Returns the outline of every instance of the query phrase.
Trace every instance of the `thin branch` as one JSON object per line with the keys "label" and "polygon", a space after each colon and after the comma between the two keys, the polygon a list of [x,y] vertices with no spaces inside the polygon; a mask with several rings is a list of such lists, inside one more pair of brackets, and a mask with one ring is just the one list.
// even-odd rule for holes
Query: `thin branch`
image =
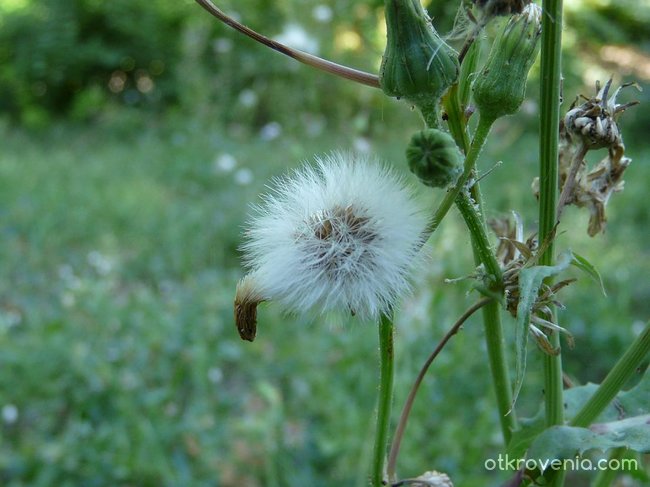
{"label": "thin branch", "polygon": [[204,9],[219,20],[232,28],[262,44],[274,50],[290,57],[300,62],[310,66],[329,73],[370,87],[379,88],[379,79],[376,75],[352,68],[335,63],[310,54],[300,50],[294,49],[260,34],[238,22],[226,14],[216,6],[209,0],[196,0]]}
{"label": "thin branch", "polygon": [[430,366],[449,340],[456,334],[468,318],[478,310],[492,301],[492,298],[483,298],[465,311],[443,338],[435,349],[431,354],[423,365],[409,393],[402,411],[395,434],[392,442],[387,464],[388,480],[394,479],[396,468],[396,462],[401,442],[412,406],[419,387],[424,377]]}

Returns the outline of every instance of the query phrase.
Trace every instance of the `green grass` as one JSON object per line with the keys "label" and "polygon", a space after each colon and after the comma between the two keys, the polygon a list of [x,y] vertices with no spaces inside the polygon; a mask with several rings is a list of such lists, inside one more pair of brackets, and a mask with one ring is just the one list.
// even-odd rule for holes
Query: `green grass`
{"label": "green grass", "polygon": [[[30,486],[365,486],[369,472],[378,373],[376,332],[371,325],[320,317],[288,318],[273,303],[260,308],[258,337],[252,345],[239,340],[232,319],[233,288],[242,274],[236,249],[248,208],[271,178],[315,153],[352,145],[355,135],[284,136],[271,142],[174,117],[155,123],[122,114],[110,123],[79,127],[57,125],[38,135],[2,127],[0,134],[0,408],[17,407],[16,421],[0,420],[0,484],[7,487]],[[586,214],[571,210],[557,249],[570,247],[593,260],[604,276],[609,298],[598,296],[598,287],[585,277],[567,291],[561,321],[576,337],[576,348],[565,353],[566,370],[580,381],[599,381],[631,340],[635,326],[650,316],[650,250],[647,243],[648,213],[643,203],[650,174],[649,155],[630,144],[628,151],[634,159],[625,193],[612,197],[608,233],[593,240],[586,236]],[[485,472],[483,462],[500,451],[499,431],[479,319],[473,318],[436,361],[417,398],[398,465],[400,474],[412,477],[432,468],[449,473],[456,486],[496,485],[508,476]],[[432,240],[428,267],[418,277],[418,290],[404,302],[396,320],[396,413],[400,408],[418,368],[452,321],[477,298],[467,294],[471,283],[443,284],[443,278],[471,274],[471,250],[458,215],[453,211]],[[527,230],[534,230],[535,203],[527,188],[536,170],[536,147],[526,135],[508,143],[507,134],[515,127],[506,123],[488,148],[480,166],[502,159],[507,163],[484,180],[489,217],[516,207],[526,218]],[[541,353],[531,348],[530,371],[518,406],[532,414],[541,402]],[[380,133],[372,150],[405,168],[401,155],[407,133]],[[239,163],[232,172],[217,169],[216,159],[230,153]],[[245,167],[253,172],[251,184],[237,184],[236,172]],[[512,340],[511,321],[504,323]]]}

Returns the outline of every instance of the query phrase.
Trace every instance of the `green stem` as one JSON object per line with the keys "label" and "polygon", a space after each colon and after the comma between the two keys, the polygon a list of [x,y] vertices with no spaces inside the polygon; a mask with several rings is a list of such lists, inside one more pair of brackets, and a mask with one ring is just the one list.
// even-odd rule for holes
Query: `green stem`
{"label": "green stem", "polygon": [[[490,370],[497,403],[500,423],[505,445],[509,443],[513,431],[517,429],[517,420],[515,412],[512,408],[513,399],[512,394],[512,386],[506,354],[505,341],[501,320],[501,311],[500,304],[496,301],[491,301],[483,310],[483,320],[485,337]],[[482,262],[488,271],[495,279],[493,285],[496,292],[501,284],[501,270],[491,249],[487,256],[479,243],[486,234],[486,228],[480,187],[477,181],[470,189],[470,193],[477,207],[480,218],[481,228],[476,232],[472,234],[472,240],[476,265]],[[463,215],[469,227],[468,215]]]}
{"label": "green stem", "polygon": [[[558,183],[558,132],[560,113],[559,109],[560,97],[562,0],[544,0],[542,8],[544,12],[542,31],[541,79],[541,96],[540,157],[540,165],[539,240],[543,243],[554,230],[556,219],[556,207]],[[544,364],[545,376],[545,401],[546,421],[549,426],[563,423],[562,363],[561,354],[545,356]],[[540,265],[552,265],[554,260],[554,244],[552,240],[539,260]],[[559,331],[550,332],[549,341],[554,348],[560,349]]]}
{"label": "green stem", "polygon": [[[483,310],[484,329],[491,375],[496,397],[500,423],[505,444],[507,444],[517,426],[516,417],[512,409],[512,389],[505,349],[505,341],[501,322],[499,302],[490,302]],[[470,190],[472,198],[463,190],[456,193],[455,201],[470,231],[476,264],[482,263],[491,278],[491,286],[495,292],[500,292],[501,282],[501,270],[489,242],[482,207],[482,200],[478,184],[473,184]],[[458,86],[454,85],[445,99],[445,109],[447,113],[449,128],[457,143],[467,155],[466,157],[462,182],[470,178],[475,172],[476,161],[494,120],[480,118],[472,145],[470,147],[459,98]],[[434,229],[442,218],[438,214],[444,215],[446,199],[434,218]]]}
{"label": "green stem", "polygon": [[[516,415],[512,409],[512,388],[505,348],[505,341],[501,321],[499,302],[491,301],[483,310],[483,321],[488,357],[501,428],[505,444],[509,443],[512,433],[517,427]],[[475,183],[470,189],[471,198],[466,192],[461,191],[456,198],[456,203],[470,231],[476,266],[483,263],[487,272],[492,278],[492,285],[497,293],[501,285],[501,270],[488,239],[479,184]],[[475,153],[478,157],[476,145],[481,142],[481,137],[487,137],[492,121],[487,124],[485,119],[480,119],[473,145],[469,146],[468,138],[460,103],[458,87],[454,86],[445,99],[445,110],[447,111],[449,128],[457,143],[468,156]],[[478,57],[473,55],[465,60],[462,67],[468,69],[468,74],[475,70]],[[476,157],[473,159],[471,170],[471,174],[475,174]],[[477,46],[474,46],[473,52],[478,51]],[[464,170],[468,169],[467,159]]]}
{"label": "green stem", "polygon": [[633,343],[610,371],[593,395],[570,422],[570,426],[583,427],[587,427],[592,424],[601,413],[611,402],[624,385],[632,376],[648,354],[650,350],[650,322],[644,330],[636,339]]}
{"label": "green stem", "polygon": [[460,212],[463,217],[472,237],[472,242],[477,254],[479,262],[483,264],[487,273],[488,273],[491,284],[497,288],[496,290],[501,287],[501,280],[502,272],[489,242],[482,216],[469,194],[462,190],[456,198],[456,204]]}
{"label": "green stem", "polygon": [[466,156],[464,164],[464,170],[457,182],[446,194],[436,211],[426,231],[430,236],[438,227],[474,171],[475,164],[486,140],[494,120],[480,117],[476,131],[469,150]]}
{"label": "green stem", "polygon": [[379,330],[380,374],[377,419],[373,457],[371,485],[375,487],[383,487],[384,483],[384,466],[388,441],[388,437],[394,377],[394,349],[393,345],[394,335],[392,312],[388,314],[383,314],[380,321]]}
{"label": "green stem", "polygon": [[491,302],[492,298],[484,298],[478,302],[467,310],[456,322],[439,343],[424,363],[408,395],[401,413],[391,446],[387,464],[387,472],[389,481],[393,483],[396,479],[396,464],[401,442],[412,407],[419,387],[430,366],[449,340],[455,335],[468,318],[478,310]]}
{"label": "green stem", "polygon": [[[552,237],[556,222],[556,207],[558,187],[558,153],[560,109],[561,58],[562,0],[543,0],[542,9],[544,13],[542,22],[540,100],[541,109],[540,118],[540,190],[539,213],[539,241],[543,242]],[[544,355],[544,380],[546,424],[550,426],[564,423],[562,369],[562,356],[558,355]],[[554,260],[554,245],[552,240],[540,258],[539,265],[552,265]],[[564,483],[564,471],[559,471],[552,478],[550,485],[561,487]],[[549,341],[554,348],[560,349],[559,331],[551,331]]]}
{"label": "green stem", "polygon": [[[483,310],[483,316],[484,330],[491,375],[497,402],[500,422],[505,445],[509,443],[512,433],[517,428],[516,417],[512,409],[512,389],[505,347],[505,340],[502,327],[500,313],[500,304],[496,301],[491,301]],[[469,195],[463,191],[457,197],[456,204],[460,211],[470,232],[474,251],[476,265],[482,263],[489,277],[489,289],[496,294],[500,294],[502,286],[502,272],[487,238],[486,228],[481,207],[479,185],[475,185],[471,188],[477,199],[478,211]]]}
{"label": "green stem", "polygon": [[484,331],[491,374],[496,397],[500,423],[505,445],[509,443],[513,432],[517,427],[516,413],[512,409],[512,386],[506,357],[504,336],[500,316],[500,306],[498,302],[492,300],[483,310]]}
{"label": "green stem", "polygon": [[441,120],[440,119],[439,100],[432,100],[428,99],[427,101],[417,104],[418,107],[423,117],[425,123],[428,128],[432,128],[439,129]]}
{"label": "green stem", "polygon": [[[517,428],[515,413],[512,410],[512,389],[505,349],[505,340],[502,327],[500,313],[500,304],[496,301],[491,301],[483,310],[484,329],[491,374],[496,397],[500,423],[505,444],[509,442],[513,431]],[[487,238],[484,219],[480,206],[478,210],[474,207],[474,203],[466,192],[461,192],[457,198],[456,203],[466,223],[471,235],[476,264],[483,263],[490,278],[490,290],[500,294],[502,285],[502,272]],[[473,185],[474,193],[479,199],[478,204],[480,205],[480,194],[477,185]]]}

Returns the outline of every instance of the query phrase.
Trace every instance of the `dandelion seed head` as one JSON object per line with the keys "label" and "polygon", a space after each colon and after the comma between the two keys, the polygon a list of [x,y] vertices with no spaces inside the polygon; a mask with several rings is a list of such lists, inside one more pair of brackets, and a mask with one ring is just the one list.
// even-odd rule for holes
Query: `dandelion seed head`
{"label": "dandelion seed head", "polygon": [[262,298],[278,301],[291,311],[303,312],[309,309],[324,311],[343,309],[366,318],[374,318],[395,304],[396,300],[409,290],[408,277],[421,247],[426,218],[400,179],[387,168],[368,156],[336,152],[316,159],[316,165],[306,165],[286,178],[276,180],[273,190],[257,208],[246,230],[246,242],[242,248],[258,293]]}

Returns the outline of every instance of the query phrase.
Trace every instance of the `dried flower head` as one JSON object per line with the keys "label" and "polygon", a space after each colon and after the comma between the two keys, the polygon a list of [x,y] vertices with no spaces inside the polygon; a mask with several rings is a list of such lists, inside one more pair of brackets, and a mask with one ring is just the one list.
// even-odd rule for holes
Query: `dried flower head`
{"label": "dried flower head", "polygon": [[[622,135],[617,124],[617,117],[629,107],[636,105],[637,101],[621,104],[617,103],[616,99],[622,88],[636,84],[626,83],[617,88],[610,97],[611,79],[602,87],[596,82],[596,96],[592,98],[582,97],[587,101],[576,108],[577,101],[573,103],[560,125],[559,154],[559,185],[562,190],[558,203],[557,216],[559,220],[565,207],[571,205],[588,208],[590,213],[588,235],[593,236],[604,231],[607,219],[605,213],[605,208],[612,194],[624,190],[623,173],[631,163],[631,159],[625,156],[625,148]],[[586,154],[590,151],[606,148],[608,153],[594,168],[590,169],[585,159]],[[539,179],[535,178],[532,188],[535,195],[539,196]]]}
{"label": "dried flower head", "polygon": [[306,165],[288,177],[277,181],[273,193],[267,196],[248,225],[244,246],[245,262],[251,273],[247,284],[254,287],[256,300],[276,300],[292,311],[343,309],[366,318],[374,318],[395,304],[398,297],[409,289],[408,276],[422,243],[426,220],[410,193],[390,170],[367,157],[337,152],[318,159],[316,167]]}
{"label": "dried flower head", "polygon": [[624,155],[622,144],[618,150],[610,150],[607,155],[591,170],[585,174],[580,175],[572,203],[579,207],[587,207],[590,213],[588,228],[588,234],[592,237],[604,231],[607,219],[605,212],[605,208],[612,194],[623,190],[624,186],[623,174],[632,160]]}
{"label": "dried flower head", "polygon": [[616,99],[622,88],[633,85],[635,83],[628,83],[621,86],[609,97],[612,81],[611,77],[601,89],[599,81],[596,85],[597,96],[591,98],[585,98],[585,103],[576,107],[577,100],[572,105],[564,119],[564,124],[568,133],[574,137],[578,137],[590,149],[616,146],[622,143],[621,136],[616,121],[617,115],[639,102],[632,102],[624,104],[617,104]]}
{"label": "dried flower head", "polygon": [[[507,218],[492,219],[489,223],[495,234],[499,237],[500,243],[497,249],[497,255],[503,271],[504,292],[506,309],[513,317],[517,319],[521,297],[520,276],[522,270],[538,264],[539,257],[544,251],[549,242],[544,243],[540,246],[535,233],[523,241],[523,223],[519,215],[513,211],[513,219]],[[530,309],[530,321],[528,325],[529,333],[543,351],[548,354],[555,354],[559,352],[553,348],[546,335],[545,331],[558,331],[564,334],[567,338],[569,345],[573,347],[573,337],[569,332],[553,321],[554,316],[551,310],[552,306],[564,309],[563,305],[558,299],[557,294],[560,290],[574,282],[576,279],[565,279],[551,285],[545,283],[541,284],[537,296]]]}
{"label": "dried flower head", "polygon": [[428,471],[414,479],[409,479],[409,484],[413,487],[453,487],[453,483],[447,474],[439,472],[434,470],[435,471]]}

